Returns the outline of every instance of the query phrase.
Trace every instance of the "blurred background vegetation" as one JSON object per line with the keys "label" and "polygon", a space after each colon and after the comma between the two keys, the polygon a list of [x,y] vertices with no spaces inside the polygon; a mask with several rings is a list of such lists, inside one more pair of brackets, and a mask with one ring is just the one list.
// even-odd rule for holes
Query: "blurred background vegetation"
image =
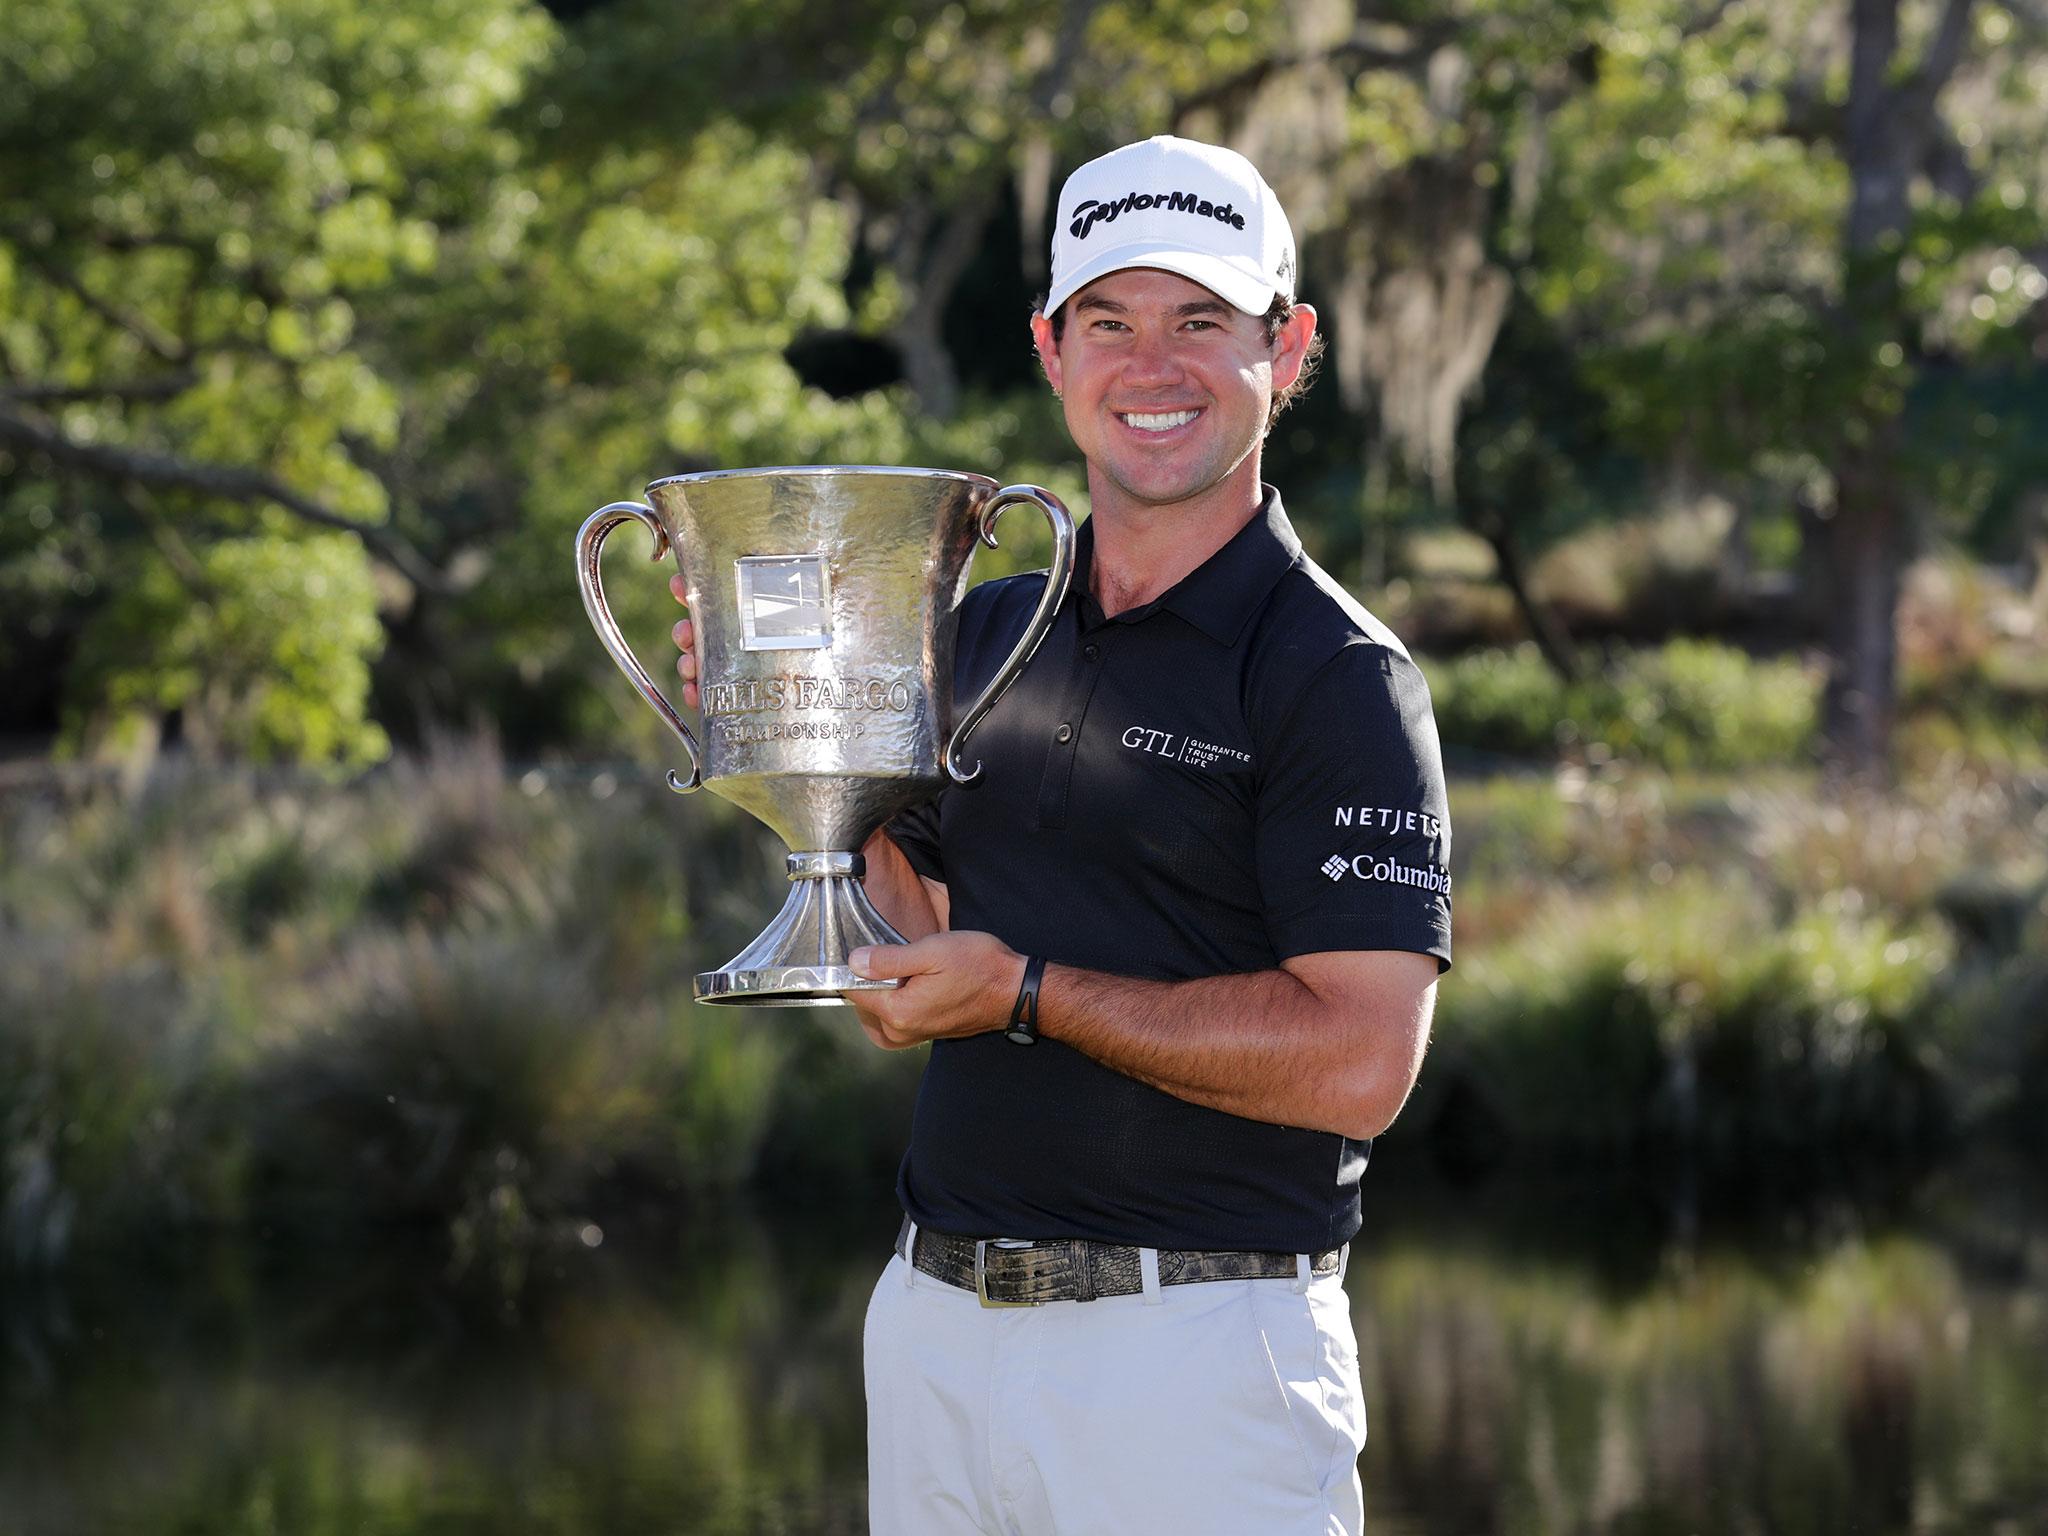
{"label": "blurred background vegetation", "polygon": [[[38,1264],[91,1239],[192,1222],[426,1218],[467,1255],[559,1240],[607,1201],[886,1179],[916,1063],[869,1060],[825,1014],[771,1022],[692,1013],[684,978],[738,945],[768,908],[776,853],[744,817],[652,792],[661,732],[609,669],[570,593],[569,536],[588,509],[666,472],[767,463],[932,463],[1084,490],[1025,337],[1058,179],[1085,155],[1154,130],[1227,139],[1260,162],[1294,214],[1333,375],[1277,429],[1268,462],[1310,547],[1424,655],[1453,766],[1461,966],[1444,993],[1440,1048],[1403,1129],[1456,1163],[1632,1153],[1740,1184],[1754,1169],[1910,1161],[1996,1131],[2039,1149],[2048,1013],[2048,16],[2022,5],[1538,0],[1382,9],[1340,0],[1015,0],[997,5],[731,3],[681,24],[655,3],[52,0],[0,37],[0,1046],[1,1254]],[[645,653],[662,656],[672,603],[648,571],[612,584]],[[987,569],[1031,563],[1028,534]]]}
{"label": "blurred background vegetation", "polygon": [[[720,801],[667,794],[664,732],[610,669],[573,598],[569,538],[588,510],[670,472],[779,463],[920,463],[1043,482],[1085,507],[1081,470],[1026,344],[1057,185],[1082,158],[1154,131],[1233,143],[1280,189],[1331,348],[1329,375],[1277,428],[1267,463],[1312,554],[1403,634],[1428,670],[1451,767],[1459,956],[1417,1097],[1377,1154],[1354,1289],[1376,1416],[1367,1477],[1413,1531],[2045,1530],[2048,1098],[2048,17],[2039,0],[839,0],[554,0],[39,0],[0,26],[0,1346],[0,1510],[32,1529],[642,1531],[859,1529],[858,1317],[920,1062],[868,1051],[837,1013],[694,1010],[687,978],[738,949],[773,909],[781,850]],[[613,604],[658,671],[673,607],[655,571],[619,561]],[[1009,528],[985,575],[1038,563],[1030,530]]]}

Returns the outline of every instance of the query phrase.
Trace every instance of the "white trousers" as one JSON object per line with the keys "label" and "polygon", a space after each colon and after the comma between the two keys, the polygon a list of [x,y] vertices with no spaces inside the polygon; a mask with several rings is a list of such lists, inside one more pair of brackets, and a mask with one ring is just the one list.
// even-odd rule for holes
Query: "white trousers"
{"label": "white trousers", "polygon": [[987,1310],[972,1293],[918,1273],[895,1256],[872,1294],[864,1335],[868,1411],[871,1536],[1332,1536],[1359,1536],[1364,1516],[1356,1462],[1367,1435],[1356,1343],[1341,1277],[1203,1282],[1151,1290],[1150,1294]]}

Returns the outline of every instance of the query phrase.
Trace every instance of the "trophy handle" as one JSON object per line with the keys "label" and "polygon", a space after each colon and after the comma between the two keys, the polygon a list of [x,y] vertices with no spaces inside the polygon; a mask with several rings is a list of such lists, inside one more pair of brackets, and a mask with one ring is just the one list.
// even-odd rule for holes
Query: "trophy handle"
{"label": "trophy handle", "polygon": [[1058,498],[1037,486],[1015,485],[1001,489],[985,504],[980,517],[979,538],[990,548],[998,547],[993,529],[1002,512],[1012,504],[1029,503],[1039,507],[1051,525],[1055,547],[1041,598],[1026,629],[993,678],[967,710],[949,739],[945,754],[946,772],[957,785],[970,786],[977,782],[983,767],[978,760],[970,770],[961,768],[958,756],[968,737],[1027,664],[1047,633],[1053,616],[1068,591],[1073,561],[1075,529],[1070,512]]}
{"label": "trophy handle", "polygon": [[669,787],[680,794],[690,792],[702,784],[702,765],[698,745],[691,732],[636,658],[617,625],[604,596],[599,564],[602,547],[612,532],[628,521],[645,524],[655,539],[651,559],[659,562],[669,549],[668,537],[652,508],[639,502],[623,501],[602,506],[585,520],[576,538],[577,580],[586,612],[604,648],[639,693],[683,743],[692,768],[687,782],[671,769],[666,776]]}

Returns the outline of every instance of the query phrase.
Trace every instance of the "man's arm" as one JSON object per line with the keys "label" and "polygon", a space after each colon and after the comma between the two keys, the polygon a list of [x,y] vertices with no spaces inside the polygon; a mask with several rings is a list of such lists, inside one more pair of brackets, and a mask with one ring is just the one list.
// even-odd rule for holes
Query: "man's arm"
{"label": "man's arm", "polygon": [[868,840],[862,850],[867,866],[863,883],[869,898],[884,918],[909,940],[917,940],[948,929],[949,895],[946,885],[920,876],[886,830],[877,830]]}
{"label": "man's arm", "polygon": [[[1181,1098],[1248,1118],[1368,1139],[1390,1124],[1413,1086],[1426,1047],[1438,968],[1432,957],[1404,951],[1315,953],[1287,960],[1276,970],[1175,982],[1144,981],[1064,966],[1047,966],[1040,990],[1039,1030],[1102,1063]],[[908,945],[855,951],[853,968],[867,975],[905,978],[896,991],[849,994],[871,1039],[888,1049],[983,1032],[1005,1025],[1022,977],[1023,959],[989,934],[961,931]]]}

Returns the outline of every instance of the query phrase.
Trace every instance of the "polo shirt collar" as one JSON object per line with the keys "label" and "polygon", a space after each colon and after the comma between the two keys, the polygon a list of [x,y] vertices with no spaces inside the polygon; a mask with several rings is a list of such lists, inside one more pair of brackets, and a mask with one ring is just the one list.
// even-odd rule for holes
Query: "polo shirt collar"
{"label": "polo shirt collar", "polygon": [[[1284,574],[1298,561],[1303,548],[1284,512],[1278,490],[1266,484],[1259,510],[1233,538],[1201,565],[1152,602],[1118,615],[1117,622],[1138,622],[1161,610],[1170,611],[1221,645],[1233,645]],[[1086,601],[1088,611],[1097,612],[1089,585],[1092,568],[1093,533],[1092,518],[1078,530],[1073,592]]]}

